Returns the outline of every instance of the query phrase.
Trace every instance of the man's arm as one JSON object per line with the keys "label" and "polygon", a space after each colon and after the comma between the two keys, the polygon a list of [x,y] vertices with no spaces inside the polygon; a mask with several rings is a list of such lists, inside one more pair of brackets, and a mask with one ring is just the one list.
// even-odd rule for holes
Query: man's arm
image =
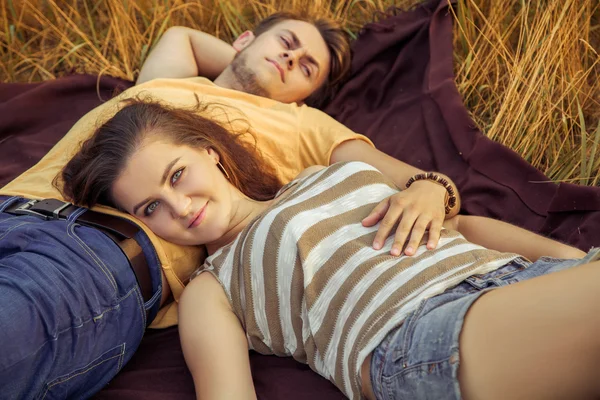
{"label": "man's arm", "polygon": [[189,28],[176,26],[170,28],[164,33],[147,58],[142,67],[136,85],[157,78],[184,78],[202,76],[214,80],[232,61],[236,53],[235,49],[229,44],[209,34]]}
{"label": "man's arm", "polygon": [[548,256],[558,258],[581,258],[585,256],[585,252],[570,246],[507,223],[489,218],[477,216],[459,215],[443,223],[446,227],[459,231],[465,238],[471,242],[497,251],[518,253],[533,261],[542,256]]}
{"label": "man's arm", "polygon": [[[440,233],[444,219],[454,216],[460,210],[460,199],[458,195],[458,190],[454,187],[458,202],[447,217],[444,208],[446,192],[445,187],[431,181],[423,180],[415,182],[407,189],[381,202],[363,222],[364,226],[371,226],[381,221],[379,229],[374,240],[374,249],[380,249],[394,227],[398,223],[392,250],[392,255],[399,255],[402,248],[410,235],[409,241],[404,251],[408,255],[414,255],[421,239],[429,228],[429,236],[427,247],[431,249],[435,248],[439,240]],[[337,146],[332,152],[330,163],[342,161],[363,161],[375,167],[392,180],[402,190],[410,177],[423,171],[387,155],[361,140],[348,140]]]}

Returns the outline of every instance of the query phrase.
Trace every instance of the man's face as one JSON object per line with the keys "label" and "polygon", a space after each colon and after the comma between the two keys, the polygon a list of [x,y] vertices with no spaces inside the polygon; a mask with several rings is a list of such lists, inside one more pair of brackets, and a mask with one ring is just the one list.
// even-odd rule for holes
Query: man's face
{"label": "man's face", "polygon": [[301,102],[308,97],[326,81],[330,68],[330,55],[326,44],[317,28],[313,25],[304,21],[292,20],[287,20],[277,24],[267,31],[255,38],[250,34],[244,38],[243,34],[233,45],[240,50],[231,64],[231,69],[246,92],[274,99],[284,103]]}

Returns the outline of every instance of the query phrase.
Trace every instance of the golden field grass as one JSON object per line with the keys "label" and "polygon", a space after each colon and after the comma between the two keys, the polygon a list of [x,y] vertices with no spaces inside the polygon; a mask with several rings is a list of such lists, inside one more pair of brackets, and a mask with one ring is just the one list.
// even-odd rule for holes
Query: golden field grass
{"label": "golden field grass", "polygon": [[[596,0],[459,0],[454,16],[454,44],[456,84],[473,118],[487,136],[512,148],[554,180],[596,185],[600,182],[600,2]],[[258,19],[278,10],[293,9],[328,15],[340,20],[353,36],[363,24],[372,20],[375,13],[391,6],[406,8],[413,6],[418,0],[190,0],[0,0],[0,82],[33,82],[57,78],[74,72],[110,75],[134,81],[147,53],[169,26],[182,25],[198,28],[229,41],[245,30],[250,29]]]}

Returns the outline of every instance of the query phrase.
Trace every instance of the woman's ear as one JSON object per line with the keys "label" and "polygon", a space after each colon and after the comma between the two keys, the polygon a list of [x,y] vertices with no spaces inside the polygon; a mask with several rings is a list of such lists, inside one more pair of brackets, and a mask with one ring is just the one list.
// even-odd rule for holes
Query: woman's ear
{"label": "woman's ear", "polygon": [[243,32],[233,43],[232,45],[234,49],[238,52],[240,52],[247,47],[254,41],[255,37],[254,33],[253,32],[247,30],[247,31]]}
{"label": "woman's ear", "polygon": [[213,159],[215,164],[216,164],[220,161],[220,157],[218,153],[212,147],[208,147],[207,149],[206,147],[207,154]]}

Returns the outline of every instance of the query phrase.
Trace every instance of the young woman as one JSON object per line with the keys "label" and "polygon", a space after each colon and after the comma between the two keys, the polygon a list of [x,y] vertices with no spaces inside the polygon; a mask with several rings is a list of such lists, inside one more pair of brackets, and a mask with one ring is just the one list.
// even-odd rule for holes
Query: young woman
{"label": "young woman", "polygon": [[185,357],[194,378],[198,399],[255,399],[247,350],[296,358],[330,380],[350,398],[467,399],[551,399],[596,398],[600,393],[598,360],[600,355],[600,270],[595,249],[589,254],[498,221],[464,215],[448,221],[437,249],[428,251],[424,242],[413,257],[389,255],[393,236],[377,251],[371,245],[378,226],[365,227],[362,222],[376,204],[399,189],[369,165],[360,162],[342,163],[326,168],[311,168],[283,189],[252,147],[223,127],[190,110],[175,110],[153,102],[132,101],[100,128],[62,172],[63,191],[79,205],[110,204],[136,216],[161,237],[183,245],[206,245],[209,254],[180,300],[180,333]]}

